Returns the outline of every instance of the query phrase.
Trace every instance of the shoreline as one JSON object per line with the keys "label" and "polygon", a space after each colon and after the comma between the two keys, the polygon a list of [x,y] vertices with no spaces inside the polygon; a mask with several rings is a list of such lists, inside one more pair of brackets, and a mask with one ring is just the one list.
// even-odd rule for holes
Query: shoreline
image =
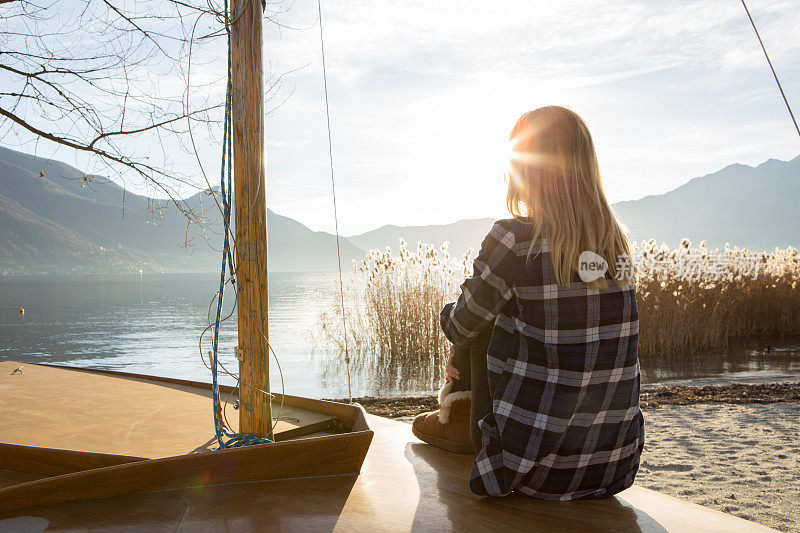
{"label": "shoreline", "polygon": [[[800,381],[752,384],[734,383],[722,385],[706,385],[702,386],[684,385],[655,385],[644,388],[640,394],[640,405],[642,409],[658,409],[667,405],[727,404],[731,405],[752,404],[765,404],[787,402],[800,402]],[[369,396],[353,398],[354,402],[360,403],[368,413],[389,418],[409,417],[438,408],[437,396],[433,395],[418,396],[381,397]],[[348,399],[333,399],[332,401],[348,403]]]}

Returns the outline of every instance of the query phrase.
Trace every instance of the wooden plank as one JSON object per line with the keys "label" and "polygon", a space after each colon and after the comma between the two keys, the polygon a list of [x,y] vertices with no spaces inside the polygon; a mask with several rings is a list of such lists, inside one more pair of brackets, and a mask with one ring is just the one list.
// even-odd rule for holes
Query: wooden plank
{"label": "wooden plank", "polygon": [[[301,423],[293,428],[285,428],[280,431],[275,430],[273,437],[276,442],[280,442],[298,438],[323,431],[329,431],[334,432],[337,428],[336,419],[326,417],[316,422],[306,423]],[[273,406],[273,412],[277,412],[277,406]]]}
{"label": "wooden plank", "polygon": [[[292,478],[354,474],[359,472],[373,436],[372,430],[352,433],[199,453],[167,458],[141,461],[72,473],[36,480],[0,489],[0,512],[29,507],[93,498],[100,498],[140,492],[200,487],[221,484]],[[358,416],[365,417],[363,410]]]}
{"label": "wooden plank", "polygon": [[727,533],[775,531],[761,525],[636,486],[610,498],[569,502],[544,501],[513,494],[503,498],[478,497],[469,491],[468,478],[473,456],[449,453],[421,443],[412,435],[408,424],[368,415],[367,420],[376,433],[359,476],[335,476],[217,485],[203,489],[179,489],[63,503],[0,513],[0,529],[35,519],[55,530],[83,530],[218,531],[238,528],[281,531],[501,531],[506,533],[537,531],[640,531],[657,533],[694,531]]}
{"label": "wooden plank", "polygon": [[144,460],[146,458],[129,456],[77,451],[0,443],[0,469],[4,470],[42,474],[50,476],[63,474]]}
{"label": "wooden plank", "polygon": [[239,419],[242,432],[271,438],[272,427],[271,404],[265,392],[269,393],[267,241],[264,158],[264,126],[262,52],[262,6],[259,0],[233,0],[231,10],[232,29],[233,117],[233,128],[236,240],[236,281],[239,350],[242,357],[239,364],[241,382]]}
{"label": "wooden plank", "polygon": [[[0,489],[43,478],[44,477],[50,477],[46,474],[39,474],[28,472],[22,472],[15,470],[8,470],[0,469]],[[2,522],[0,522],[0,531],[3,531]]]}

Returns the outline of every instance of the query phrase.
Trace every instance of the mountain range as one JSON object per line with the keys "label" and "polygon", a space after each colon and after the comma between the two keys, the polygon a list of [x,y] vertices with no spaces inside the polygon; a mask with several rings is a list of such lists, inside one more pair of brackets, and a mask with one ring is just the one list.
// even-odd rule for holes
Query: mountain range
{"label": "mountain range", "polygon": [[682,238],[687,237],[695,244],[706,239],[710,248],[722,248],[726,243],[755,250],[770,250],[789,246],[800,247],[800,160],[799,156],[789,161],[770,159],[755,167],[734,163],[719,171],[694,179],[665,194],[648,196],[634,201],[622,201],[613,206],[619,218],[628,225],[632,238],[640,240],[654,238],[673,247],[678,245]]}
{"label": "mountain range", "polygon": [[[222,241],[220,218],[213,198],[208,193],[199,193],[185,200],[185,205],[208,218],[203,228],[187,222],[186,218],[171,202],[155,200],[124,190],[112,181],[94,176],[85,181],[84,173],[66,164],[29,155],[0,146],[0,273],[86,272],[179,271],[213,271],[219,269],[220,253]],[[268,214],[269,269],[277,271],[335,270],[337,261],[335,236],[323,232],[315,232],[293,219],[276,214],[270,210]],[[364,251],[343,238],[341,244],[342,258],[348,268],[352,259],[363,257]]]}
{"label": "mountain range", "polygon": [[[202,228],[189,223],[174,205],[126,191],[111,180],[87,175],[69,165],[0,147],[0,273],[87,272],[180,271],[213,271],[219,268],[221,240],[219,219],[214,217],[216,206],[209,192],[199,193],[185,200],[186,205],[208,218]],[[693,179],[670,192],[612,205],[636,241],[652,238],[675,247],[684,236],[696,243],[705,239],[711,247],[722,247],[725,243],[762,250],[800,244],[800,213],[796,207],[800,196],[800,155],[790,161],[769,160],[755,167],[734,164],[714,173]],[[401,237],[412,247],[418,240],[438,245],[448,240],[451,255],[460,255],[469,247],[477,249],[493,221],[489,218],[460,220],[451,224],[422,226],[388,226],[340,239],[343,267],[349,270],[351,260],[362,258],[368,248],[396,247]],[[326,232],[315,232],[295,220],[268,210],[269,269],[273,271],[336,270],[336,237]]]}
{"label": "mountain range", "polygon": [[[692,179],[683,185],[664,194],[647,196],[638,200],[618,202],[612,206],[619,220],[627,226],[630,238],[635,241],[654,239],[675,248],[685,236],[696,246],[704,239],[710,248],[723,248],[726,243],[753,250],[771,250],[777,247],[800,246],[800,155],[789,161],[771,159],[755,167],[735,163],[713,173]],[[418,240],[438,244],[449,239],[451,253],[460,255],[468,246],[477,250],[492,223],[492,219],[482,218],[459,221],[450,225],[400,227],[387,225],[361,235],[347,237],[354,243],[364,249],[389,245],[395,246],[401,237],[412,244]]]}

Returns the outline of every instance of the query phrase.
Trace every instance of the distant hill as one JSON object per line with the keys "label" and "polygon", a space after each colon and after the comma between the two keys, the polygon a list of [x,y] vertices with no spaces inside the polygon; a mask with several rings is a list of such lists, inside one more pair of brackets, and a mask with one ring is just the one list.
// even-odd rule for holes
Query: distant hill
{"label": "distant hill", "polygon": [[[196,226],[187,228],[186,220],[176,207],[163,200],[153,216],[152,200],[126,191],[123,216],[123,189],[109,180],[97,178],[84,187],[82,172],[64,163],[36,157],[0,147],[0,273],[73,272],[156,270],[169,271],[212,271],[218,269],[221,244],[221,223],[212,198],[203,192],[185,200],[194,209],[202,209],[210,219],[205,237]],[[334,270],[336,266],[336,237],[324,232],[315,232],[292,219],[268,211],[269,269],[276,271]],[[363,251],[345,239],[342,243],[342,256],[347,266],[352,258],[362,258]]]}
{"label": "distant hill", "polygon": [[470,247],[477,253],[484,238],[494,223],[494,219],[487,218],[467,219],[444,225],[416,226],[401,226],[387,225],[362,234],[348,237],[350,241],[363,249],[383,248],[387,246],[397,249],[400,237],[407,242],[410,248],[415,248],[418,241],[438,246],[449,241],[449,250],[452,256],[462,255]]}
{"label": "distant hill", "polygon": [[[629,227],[632,239],[639,241],[654,238],[673,247],[677,246],[682,238],[687,237],[696,245],[705,239],[710,247],[723,248],[726,242],[755,250],[771,250],[775,247],[800,246],[800,155],[788,162],[771,159],[756,167],[734,164],[714,173],[694,179],[668,193],[617,203],[613,207],[620,219]],[[390,247],[395,248],[399,238],[404,238],[412,246],[421,241],[438,245],[445,241],[450,241],[450,250],[455,256],[470,247],[477,250],[492,223],[490,218],[464,220],[445,225],[399,227],[387,226],[347,238],[363,249]]]}

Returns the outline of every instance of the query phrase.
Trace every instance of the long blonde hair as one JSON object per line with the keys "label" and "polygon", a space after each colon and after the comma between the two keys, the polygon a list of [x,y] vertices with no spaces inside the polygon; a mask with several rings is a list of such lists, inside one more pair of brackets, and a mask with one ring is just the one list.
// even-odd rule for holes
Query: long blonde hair
{"label": "long blonde hair", "polygon": [[[545,237],[549,243],[556,280],[559,285],[569,285],[577,268],[581,251],[591,251],[606,259],[609,273],[618,283],[630,281],[629,273],[624,271],[617,277],[617,257],[629,257],[630,245],[623,229],[615,217],[605,197],[593,141],[585,122],[574,112],[561,106],[549,106],[530,111],[519,118],[510,135],[513,155],[508,174],[507,206],[513,217],[532,224],[534,233],[529,257],[538,237]],[[596,289],[608,287],[606,280],[602,277],[591,282],[589,286]]]}

